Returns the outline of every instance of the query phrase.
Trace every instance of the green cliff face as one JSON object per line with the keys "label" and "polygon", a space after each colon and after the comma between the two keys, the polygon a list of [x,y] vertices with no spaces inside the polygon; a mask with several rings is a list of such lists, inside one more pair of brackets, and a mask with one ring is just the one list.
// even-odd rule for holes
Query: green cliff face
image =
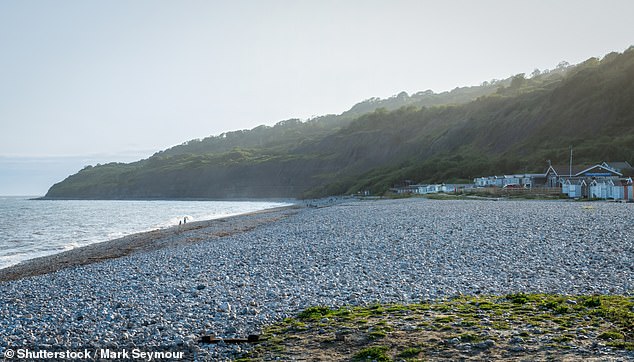
{"label": "green cliff face", "polygon": [[526,77],[521,74],[505,80],[438,94],[428,91],[409,95],[402,93],[386,100],[372,99],[362,102],[340,115],[328,115],[305,122],[294,120],[283,121],[272,127],[262,126],[249,130],[232,132],[187,143],[158,153],[148,159],[129,164],[109,164],[86,168],[51,187],[46,198],[124,199],[129,198],[174,198],[311,197],[370,190],[378,194],[403,179],[427,182],[470,180],[477,176],[518,172],[544,171],[547,159],[554,163],[566,161],[570,145],[574,147],[576,161],[591,162],[618,160],[634,161],[634,49],[630,49],[622,54],[612,53],[600,60],[593,58],[579,65]]}

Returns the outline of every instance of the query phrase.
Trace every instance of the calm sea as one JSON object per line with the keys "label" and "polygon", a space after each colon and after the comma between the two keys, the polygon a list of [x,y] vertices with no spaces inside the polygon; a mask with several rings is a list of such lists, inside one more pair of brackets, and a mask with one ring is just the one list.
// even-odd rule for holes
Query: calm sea
{"label": "calm sea", "polygon": [[32,258],[57,253],[77,247],[117,238],[134,233],[169,227],[176,225],[187,216],[188,222],[219,218],[287,205],[288,203],[253,201],[94,201],[72,200],[64,201],[58,200],[52,201],[30,200],[26,197],[0,197],[0,269]]}

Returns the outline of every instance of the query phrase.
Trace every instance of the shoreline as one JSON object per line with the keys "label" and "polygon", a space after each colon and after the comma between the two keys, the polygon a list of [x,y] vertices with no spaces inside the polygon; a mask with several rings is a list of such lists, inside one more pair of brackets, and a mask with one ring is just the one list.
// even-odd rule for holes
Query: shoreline
{"label": "shoreline", "polygon": [[[233,360],[252,347],[221,343],[210,344],[203,340],[242,340],[251,335],[259,335],[261,344],[271,343],[270,332],[303,311],[345,308],[404,305],[456,300],[457,296],[512,296],[512,303],[523,301],[523,296],[551,294],[566,297],[551,307],[557,314],[585,303],[567,296],[620,295],[631,299],[634,292],[634,270],[631,266],[634,230],[629,206],[598,204],[589,209],[582,204],[540,201],[484,203],[470,200],[446,202],[419,199],[372,202],[352,201],[329,206],[330,200],[232,218],[206,225],[186,224],[193,228],[147,244],[139,239],[141,253],[132,251],[129,256],[65,269],[55,273],[0,283],[0,334],[6,335],[6,346],[52,346],[62,348],[89,346],[96,348],[140,346],[148,350],[165,349],[186,350],[204,360]],[[344,336],[388,338],[393,331],[383,329],[391,320],[372,320],[363,316],[368,329]],[[319,315],[317,334],[334,342],[343,327],[335,326],[332,334],[326,325],[339,316]],[[511,335],[490,335],[495,344],[486,351],[508,350]],[[564,334],[539,334],[548,349],[554,338],[572,338]],[[599,349],[600,356],[621,357],[620,351]],[[433,323],[448,319],[443,305],[442,315],[430,316]],[[474,348],[472,343],[457,338],[459,348]],[[492,301],[475,301],[464,306],[495,305]],[[604,330],[594,330],[582,335],[597,338]],[[407,322],[402,331],[412,334],[413,322]],[[450,341],[465,332],[453,332]],[[493,308],[480,308],[476,316]]]}
{"label": "shoreline", "polygon": [[134,254],[199,242],[232,235],[251,230],[263,224],[280,220],[297,211],[301,206],[294,204],[215,219],[197,221],[170,227],[131,234],[119,238],[91,244],[54,254],[26,260],[14,265],[0,269],[0,283],[51,273],[64,269],[101,262],[107,260],[119,258]]}

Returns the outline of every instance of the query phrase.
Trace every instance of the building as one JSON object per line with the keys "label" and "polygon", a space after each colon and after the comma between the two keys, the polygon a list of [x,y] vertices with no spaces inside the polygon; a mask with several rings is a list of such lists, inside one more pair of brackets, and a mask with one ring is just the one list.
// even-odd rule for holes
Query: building
{"label": "building", "polygon": [[588,190],[588,197],[595,199],[631,200],[634,200],[634,195],[632,195],[632,179],[630,178],[615,181],[611,180],[600,180],[602,181],[595,180],[590,183]]}
{"label": "building", "polygon": [[545,175],[547,187],[562,187],[562,192],[572,198],[588,197],[589,198],[623,198],[617,196],[622,194],[617,191],[613,192],[608,190],[615,186],[621,187],[626,179],[620,171],[633,168],[628,162],[604,162],[596,165],[549,166]]}
{"label": "building", "polygon": [[545,174],[516,174],[512,175],[492,176],[481,177],[473,180],[476,187],[515,187],[530,188],[544,183]]}
{"label": "building", "polygon": [[523,174],[481,177],[474,179],[474,187],[490,187],[537,188],[542,187],[551,188],[560,188],[562,193],[572,198],[583,198],[619,199],[630,200],[634,199],[633,190],[631,189],[632,181],[624,172],[633,173],[632,165],[625,161],[619,162],[605,162],[597,164],[583,165],[550,165],[544,174]]}
{"label": "building", "polygon": [[415,194],[422,195],[436,193],[454,193],[466,189],[473,188],[473,184],[414,184],[412,185],[407,185],[396,187],[389,189],[393,192],[397,194]]}

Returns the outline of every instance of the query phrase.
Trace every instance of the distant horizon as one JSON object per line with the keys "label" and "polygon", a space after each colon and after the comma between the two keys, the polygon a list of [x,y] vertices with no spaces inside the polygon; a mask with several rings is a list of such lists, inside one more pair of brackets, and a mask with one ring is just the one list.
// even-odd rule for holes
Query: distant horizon
{"label": "distant horizon", "polygon": [[43,195],[27,195],[9,194],[2,194],[4,195],[0,195],[0,198],[35,198],[45,196]]}

